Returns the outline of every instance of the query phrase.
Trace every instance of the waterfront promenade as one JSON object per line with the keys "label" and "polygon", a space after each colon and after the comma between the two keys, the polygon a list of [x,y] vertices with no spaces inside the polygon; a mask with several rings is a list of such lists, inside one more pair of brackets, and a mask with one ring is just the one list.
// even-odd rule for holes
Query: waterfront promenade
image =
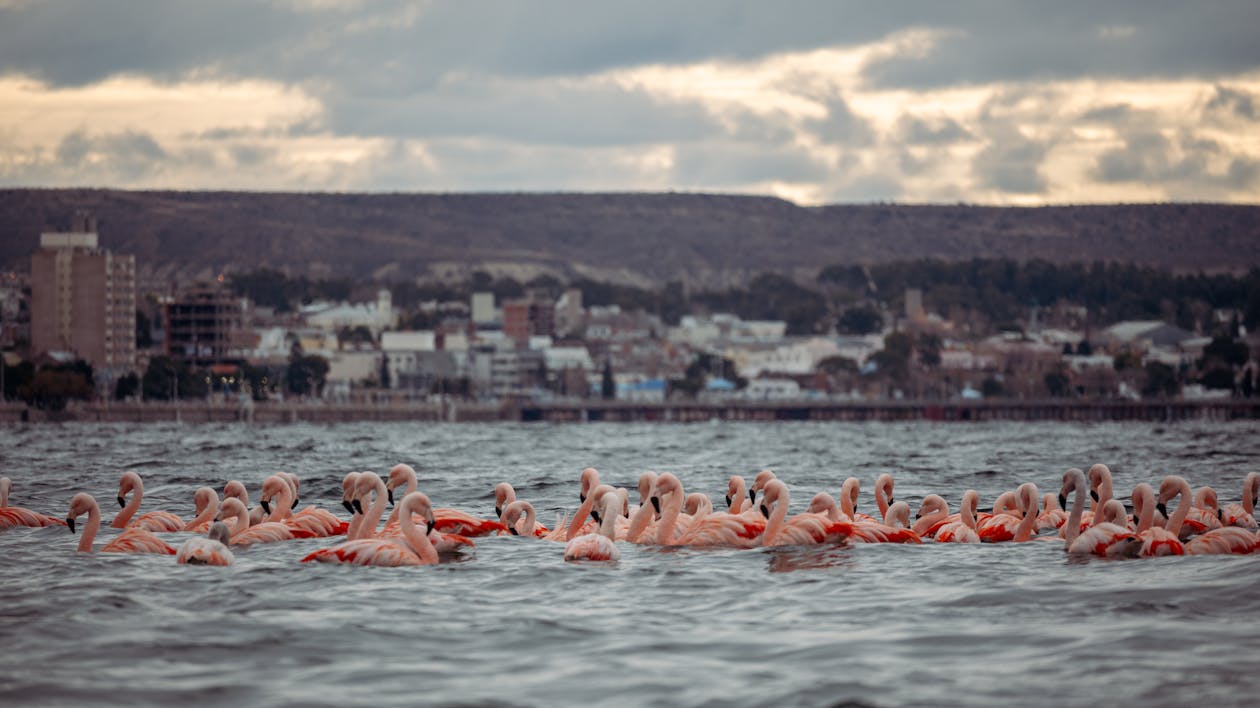
{"label": "waterfront promenade", "polygon": [[467,422],[513,421],[532,422],[696,422],[712,420],[745,421],[910,421],[923,420],[961,423],[987,421],[1155,421],[1260,419],[1260,399],[1141,401],[1079,401],[1066,398],[1031,401],[891,401],[869,402],[795,401],[684,402],[647,403],[594,400],[539,403],[522,402],[488,403],[458,401],[361,404],[343,404],[320,402],[267,402],[244,406],[221,402],[99,402],[74,404],[62,411],[46,411],[15,403],[0,404],[0,423],[43,422],[235,422],[277,424],[304,422],[327,423],[362,421]]}

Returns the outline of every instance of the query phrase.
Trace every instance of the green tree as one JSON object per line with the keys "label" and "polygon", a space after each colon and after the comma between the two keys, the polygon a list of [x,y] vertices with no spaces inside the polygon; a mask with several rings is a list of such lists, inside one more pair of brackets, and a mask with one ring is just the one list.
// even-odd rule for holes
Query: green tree
{"label": "green tree", "polygon": [[115,389],[113,396],[115,400],[125,400],[136,396],[140,389],[140,377],[134,372],[130,372],[116,379]]}
{"label": "green tree", "polygon": [[286,372],[286,382],[288,391],[294,394],[316,396],[322,392],[327,374],[330,368],[327,360],[317,355],[311,355],[293,354]]}
{"label": "green tree", "polygon": [[846,310],[837,320],[836,325],[837,331],[845,334],[862,335],[878,332],[883,327],[883,317],[877,309],[869,306],[860,306]]}
{"label": "green tree", "polygon": [[1064,397],[1068,395],[1070,381],[1067,375],[1061,371],[1055,371],[1046,374],[1044,378],[1045,385],[1050,396],[1055,398]]}
{"label": "green tree", "polygon": [[69,400],[90,400],[96,395],[91,376],[91,367],[84,362],[75,362],[74,364],[43,367],[35,373],[31,380],[21,385],[17,391],[18,396],[28,404],[37,408],[58,411],[64,409]]}
{"label": "green tree", "polygon": [[1005,388],[1001,381],[993,377],[988,377],[982,382],[981,391],[985,398],[992,398],[1005,396],[1006,392]]}
{"label": "green tree", "polygon": [[1174,396],[1179,388],[1177,375],[1174,369],[1169,365],[1153,361],[1147,363],[1144,368],[1145,378],[1141,391],[1143,398],[1166,398]]}

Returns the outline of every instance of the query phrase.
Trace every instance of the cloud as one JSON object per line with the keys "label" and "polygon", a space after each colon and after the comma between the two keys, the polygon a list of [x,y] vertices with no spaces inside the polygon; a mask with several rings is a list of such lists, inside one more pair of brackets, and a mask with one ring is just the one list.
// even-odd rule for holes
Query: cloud
{"label": "cloud", "polygon": [[930,119],[923,119],[909,115],[905,115],[898,121],[897,134],[900,140],[906,143],[917,145],[946,145],[965,141],[974,140],[974,136],[955,120],[948,117],[938,117]]}
{"label": "cloud", "polygon": [[975,178],[981,186],[993,188],[1003,192],[1025,194],[1042,194],[1048,189],[1048,183],[1040,168],[1051,146],[1047,142],[1030,139],[1011,129],[1004,128],[992,137],[972,162],[972,170]]}
{"label": "cloud", "polygon": [[1228,114],[1251,121],[1256,121],[1260,116],[1257,112],[1255,94],[1248,91],[1217,85],[1215,89],[1215,93],[1206,106],[1206,110],[1210,113],[1216,112]]}

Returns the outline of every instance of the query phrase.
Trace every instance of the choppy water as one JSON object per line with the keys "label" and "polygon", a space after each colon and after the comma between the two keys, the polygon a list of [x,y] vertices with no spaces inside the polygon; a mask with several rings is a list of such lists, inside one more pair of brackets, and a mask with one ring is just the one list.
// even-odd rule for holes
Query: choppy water
{"label": "choppy water", "polygon": [[[198,704],[279,705],[958,705],[1045,704],[1242,705],[1259,690],[1260,557],[1195,557],[1125,561],[1070,561],[1055,544],[700,551],[623,547],[622,561],[609,567],[564,564],[560,545],[518,538],[479,539],[475,558],[434,567],[391,569],[298,564],[299,557],[330,542],[317,539],[240,550],[230,569],[176,566],[170,557],[75,553],[76,538],[63,527],[0,532],[0,705]],[[686,425],[513,425],[163,426],[49,425],[0,428],[0,471],[16,483],[12,503],[63,517],[76,490],[112,501],[122,469],[135,468],[146,478],[145,510],[163,509],[191,517],[194,487],[242,478],[255,498],[264,475],[287,468],[303,477],[302,500],[339,512],[340,478],[347,471],[411,463],[436,504],[492,515],[492,484],[506,479],[537,506],[545,524],[576,505],[578,472],[595,465],[606,481],[631,486],[644,468],[677,472],[687,487],[721,499],[728,475],[772,466],[792,487],[795,512],[819,489],[836,493],[844,476],[862,478],[865,509],[876,474],[894,472],[897,497],[915,503],[927,492],[943,493],[954,507],[968,486],[989,503],[997,492],[1030,480],[1054,492],[1064,468],[1106,461],[1115,473],[1117,494],[1171,472],[1217,486],[1223,503],[1238,500],[1242,478],[1260,463],[1260,427],[1255,424],[1102,424],[727,424]]]}

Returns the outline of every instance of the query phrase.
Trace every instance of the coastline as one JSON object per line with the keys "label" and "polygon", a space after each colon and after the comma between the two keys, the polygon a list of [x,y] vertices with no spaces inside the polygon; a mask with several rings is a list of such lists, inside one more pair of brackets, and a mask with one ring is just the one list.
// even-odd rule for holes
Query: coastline
{"label": "coastline", "polygon": [[426,422],[648,422],[677,423],[710,421],[938,421],[943,422],[1028,421],[1094,422],[1117,421],[1173,422],[1187,420],[1227,421],[1260,419],[1260,398],[1192,401],[1083,401],[1049,399],[1032,401],[892,401],[870,402],[800,401],[670,402],[657,403],[602,401],[476,403],[454,401],[392,404],[349,404],[318,402],[260,403],[246,406],[222,402],[99,402],[74,404],[61,411],[42,410],[19,403],[0,404],[0,424],[84,422],[164,422],[209,423],[238,422],[261,424],[357,422],[361,421]]}

